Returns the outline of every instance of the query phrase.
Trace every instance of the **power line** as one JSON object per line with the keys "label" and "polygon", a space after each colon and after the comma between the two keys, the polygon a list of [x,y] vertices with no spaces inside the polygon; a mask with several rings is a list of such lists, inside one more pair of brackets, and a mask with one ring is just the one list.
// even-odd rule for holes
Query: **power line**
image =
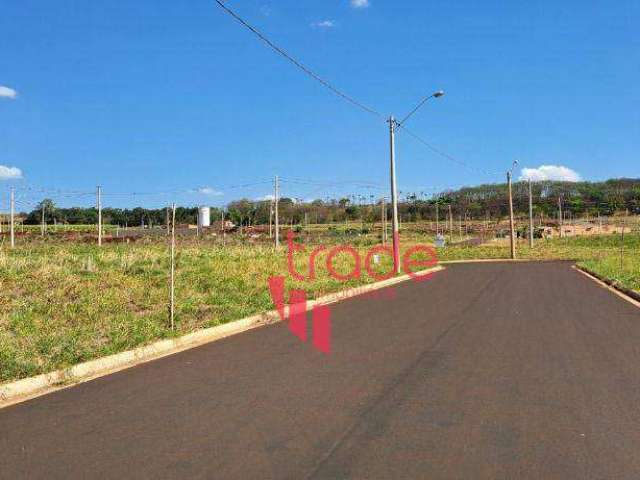
{"label": "power line", "polygon": [[420,143],[436,154],[450,161],[458,164],[472,171],[486,175],[491,176],[502,174],[502,172],[492,172],[476,168],[470,165],[463,161],[458,159],[434,146],[419,136],[408,129],[403,125],[398,125],[400,129],[401,129]]}
{"label": "power line", "polygon": [[285,51],[270,40],[263,34],[243,19],[220,0],[216,0],[216,3],[231,16],[255,35],[277,53],[282,56],[301,70],[307,75],[317,81],[338,96],[366,112],[374,115],[383,118],[382,114],[374,109],[363,104],[352,97],[344,93],[297,60],[290,55]]}
{"label": "power line", "polygon": [[[322,78],[290,55],[285,51],[270,40],[263,34],[243,19],[231,9],[226,6],[222,0],[216,0],[216,3],[232,17],[249,30],[272,49],[299,68],[306,74],[317,81],[337,95],[359,108],[380,118],[385,118],[380,112],[363,104],[352,97],[342,92],[327,81]],[[431,95],[421,101],[397,126],[403,129],[411,136],[412,136],[431,150],[441,156],[449,160],[476,171],[490,175],[495,175],[495,172],[484,172],[469,165],[438,149],[404,127],[403,123],[417,111],[426,101],[435,95]]]}
{"label": "power line", "polygon": [[381,189],[386,188],[378,184],[374,183],[365,181],[319,181],[310,179],[292,178],[286,178],[281,181],[288,183],[319,186],[336,187],[352,186],[357,187],[368,189]]}
{"label": "power line", "polygon": [[[55,198],[75,198],[86,197],[93,198],[96,192],[80,191],[70,191],[59,189],[25,185],[17,188],[16,192],[24,192],[25,195],[29,195],[33,197],[40,194]],[[160,191],[118,192],[103,192],[102,196],[113,197],[129,197],[152,196],[179,195],[183,194],[198,195],[198,194],[205,195],[208,193],[203,191],[212,187],[203,187],[195,188],[191,188],[177,188],[168,190]],[[261,180],[259,181],[224,186],[218,187],[222,190],[232,190],[246,188],[263,185],[271,183],[271,180]]]}

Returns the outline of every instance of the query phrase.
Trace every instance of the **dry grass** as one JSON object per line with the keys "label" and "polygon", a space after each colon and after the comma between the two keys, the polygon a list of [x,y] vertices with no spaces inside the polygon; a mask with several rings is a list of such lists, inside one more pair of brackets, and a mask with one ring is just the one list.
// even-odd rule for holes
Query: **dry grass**
{"label": "dry grass", "polygon": [[[106,245],[100,249],[93,245],[52,240],[23,242],[14,250],[0,249],[0,382],[46,372],[98,357],[122,351],[156,340],[220,324],[273,308],[267,287],[267,279],[273,275],[286,275],[289,288],[296,286],[305,289],[311,298],[372,281],[368,276],[346,282],[337,281],[329,276],[324,266],[325,254],[319,256],[316,280],[295,284],[287,275],[286,249],[276,253],[269,245],[231,243],[223,247],[218,240],[192,239],[179,240],[176,285],[176,331],[168,327],[168,247],[160,240],[146,240],[134,244]],[[538,241],[535,248],[519,247],[519,257],[546,259],[574,259],[603,274],[619,280],[632,288],[640,289],[640,235],[627,235],[623,268],[619,268],[619,235],[598,237]],[[509,248],[500,246],[468,247],[453,246],[438,252],[441,260],[473,258],[507,258]],[[379,242],[373,235],[335,230],[322,232],[322,241],[327,244],[346,243],[356,246],[363,258],[368,247]],[[352,260],[342,254],[336,261],[338,270],[345,272],[351,269]],[[296,258],[298,271],[305,271],[310,247],[305,254]],[[391,261],[383,255],[378,271],[388,271]],[[410,242],[428,242],[432,239],[415,233]],[[319,239],[306,238],[311,245]],[[413,243],[405,242],[405,249]]]}
{"label": "dry grass", "polygon": [[[275,252],[272,247],[256,245],[229,245],[224,247],[215,242],[187,240],[179,243],[177,259],[176,294],[176,330],[172,331],[168,324],[168,282],[169,260],[167,245],[161,243],[95,246],[86,244],[36,243],[22,245],[14,251],[0,250],[0,382],[50,371],[94,358],[126,350],[157,339],[169,337],[220,324],[274,308],[266,285],[271,275],[287,275],[286,251]],[[371,281],[369,277],[343,282],[331,278],[322,266],[326,257],[322,253],[318,258],[318,278],[297,285],[288,278],[289,287],[302,287],[313,297]],[[335,262],[338,271],[349,271],[353,262],[349,257],[340,255]],[[305,271],[306,258],[302,255],[296,258],[298,271]],[[390,262],[383,258],[380,268],[389,268]]]}

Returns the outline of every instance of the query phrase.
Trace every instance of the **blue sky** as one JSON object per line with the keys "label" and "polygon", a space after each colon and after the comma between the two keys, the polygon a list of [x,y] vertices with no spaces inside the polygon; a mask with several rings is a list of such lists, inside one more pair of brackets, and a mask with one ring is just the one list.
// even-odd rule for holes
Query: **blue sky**
{"label": "blue sky", "polygon": [[[385,191],[356,185],[363,182],[388,185],[388,136],[385,121],[355,109],[271,51],[210,0],[61,1],[25,0],[3,4],[0,20],[0,164],[0,209],[4,209],[8,186],[19,186],[23,204],[51,195],[61,204],[91,205],[93,196],[65,192],[90,192],[101,183],[107,204],[160,206],[170,202],[217,205],[242,196],[256,198],[269,194],[272,175],[319,183],[283,182],[283,194],[306,199],[352,193],[381,196]],[[525,1],[325,0],[234,0],[226,3],[283,48],[345,92],[381,112],[402,117],[425,95],[441,88],[446,96],[428,103],[406,124],[411,130],[472,168],[446,160],[403,133],[398,136],[398,179],[401,191],[424,192],[503,179],[483,172],[504,171],[516,157],[522,167],[565,166],[587,180],[640,175],[640,4],[637,0],[599,1]],[[11,180],[11,168],[20,169],[23,178]],[[164,193],[134,197],[115,193]]]}

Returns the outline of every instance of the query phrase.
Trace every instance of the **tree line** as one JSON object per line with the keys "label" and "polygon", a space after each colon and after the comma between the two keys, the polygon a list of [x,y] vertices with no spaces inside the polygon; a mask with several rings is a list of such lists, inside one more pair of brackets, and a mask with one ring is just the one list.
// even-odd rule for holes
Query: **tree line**
{"label": "tree line", "polygon": [[[559,202],[564,212],[573,216],[600,215],[608,216],[624,212],[640,215],[640,179],[612,179],[601,182],[557,182],[553,181],[533,182],[532,187],[535,216],[542,215],[548,218],[557,217]],[[399,215],[403,221],[435,220],[437,211],[442,220],[450,209],[454,217],[463,216],[471,219],[502,218],[508,215],[507,183],[465,187],[428,196],[423,193],[402,193],[399,202]],[[304,202],[289,198],[281,198],[278,204],[279,216],[281,224],[324,223],[351,221],[375,222],[381,220],[381,198],[358,196]],[[26,215],[25,224],[40,224],[43,217],[47,223],[80,224],[96,224],[98,219],[97,208],[58,208],[51,199],[45,199]],[[224,209],[224,217],[237,225],[267,225],[273,210],[273,201],[241,199],[230,202]],[[137,207],[132,209],[106,208],[102,210],[104,223],[132,226],[165,225],[168,209],[149,209]],[[528,215],[528,182],[515,182],[513,186],[514,210],[518,216]],[[197,223],[198,208],[176,207],[176,223]],[[223,208],[211,207],[211,222],[222,219]],[[390,205],[387,199],[387,218],[391,218]]]}

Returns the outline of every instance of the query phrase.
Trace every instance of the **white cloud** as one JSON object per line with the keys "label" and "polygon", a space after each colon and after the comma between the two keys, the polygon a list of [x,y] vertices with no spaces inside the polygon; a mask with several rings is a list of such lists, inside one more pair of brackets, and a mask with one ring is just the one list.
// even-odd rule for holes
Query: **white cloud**
{"label": "white cloud", "polygon": [[521,171],[520,180],[544,181],[547,180],[573,182],[577,182],[581,180],[581,176],[575,171],[567,167],[558,165],[542,165],[537,168],[523,168]]}
{"label": "white cloud", "polygon": [[332,20],[325,20],[323,21],[314,22],[310,25],[315,28],[321,28],[326,29],[335,27],[335,22]]}
{"label": "white cloud", "polygon": [[0,85],[0,98],[6,98],[13,99],[17,98],[17,91],[11,88],[4,86]]}
{"label": "white cloud", "polygon": [[350,3],[353,8],[366,8],[370,6],[369,0],[350,0]]}
{"label": "white cloud", "polygon": [[220,196],[224,195],[222,191],[218,191],[210,187],[202,187],[197,190],[197,193],[204,195],[215,196]]}
{"label": "white cloud", "polygon": [[257,198],[256,201],[273,201],[275,197],[271,194],[272,195],[266,195],[262,197]]}
{"label": "white cloud", "polygon": [[265,17],[269,17],[272,13],[272,10],[270,6],[268,5],[263,5],[260,7],[260,11]]}
{"label": "white cloud", "polygon": [[19,168],[15,167],[8,167],[0,164],[0,180],[21,179],[22,177],[22,172]]}

